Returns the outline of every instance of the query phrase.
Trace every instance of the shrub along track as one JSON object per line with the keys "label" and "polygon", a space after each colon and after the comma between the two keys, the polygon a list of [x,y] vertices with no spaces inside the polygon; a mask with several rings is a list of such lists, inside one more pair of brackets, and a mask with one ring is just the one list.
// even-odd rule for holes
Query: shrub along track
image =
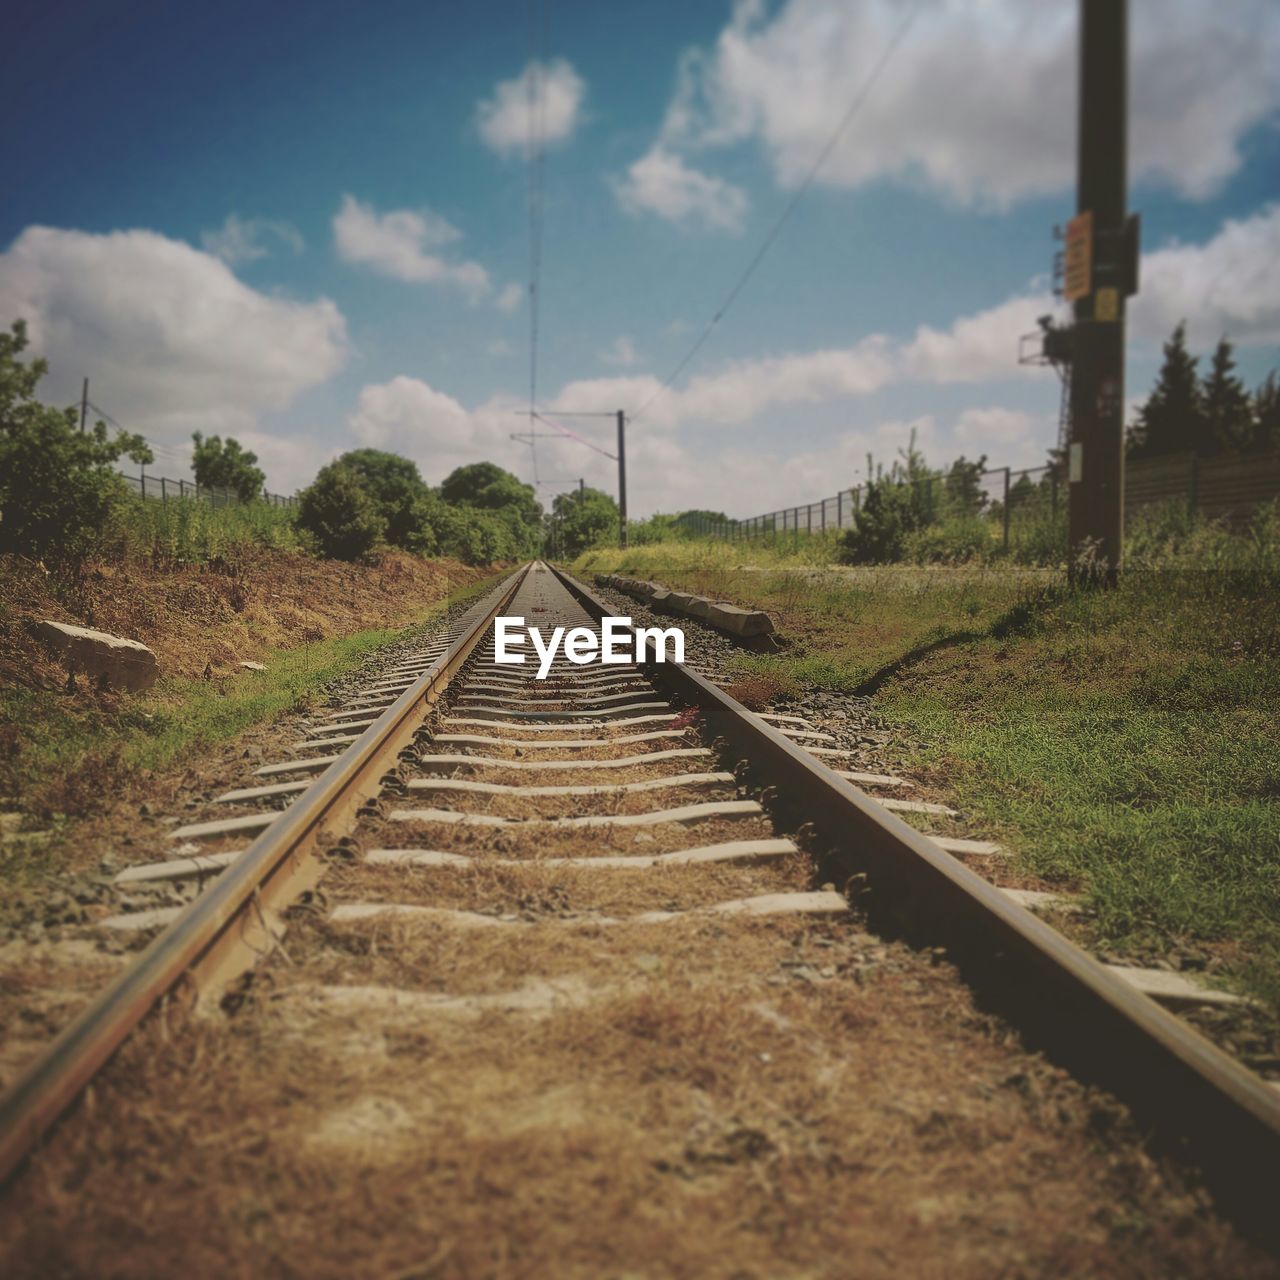
{"label": "shrub along track", "polygon": [[[326,1274],[612,1274],[627,1269],[678,1275],[1070,1273],[1267,1275],[1268,1261],[1233,1236],[1170,1171],[1152,1164],[1124,1112],[1013,1041],[1002,1022],[980,1011],[941,948],[1035,1039],[1128,1097],[1140,1122],[1202,1163],[1227,1208],[1257,1227],[1274,1183],[1279,1108],[1267,1087],[1101,966],[853,785],[892,782],[845,771],[803,720],[751,715],[688,666],[556,667],[548,682],[493,661],[491,617],[517,613],[540,627],[594,623],[605,607],[584,588],[538,564],[507,581],[439,641],[345,702],[254,786],[225,795],[232,816],[175,829],[175,858],[121,874],[132,884],[178,886],[191,900],[98,923],[112,933],[163,932],[20,1080],[0,1108],[0,1153],[11,1171],[92,1079],[93,1106],[80,1106],[12,1182],[2,1220],[9,1273],[156,1273],[177,1269]],[[922,950],[866,932],[864,913],[929,946]],[[179,998],[232,1016],[173,1020]]]}

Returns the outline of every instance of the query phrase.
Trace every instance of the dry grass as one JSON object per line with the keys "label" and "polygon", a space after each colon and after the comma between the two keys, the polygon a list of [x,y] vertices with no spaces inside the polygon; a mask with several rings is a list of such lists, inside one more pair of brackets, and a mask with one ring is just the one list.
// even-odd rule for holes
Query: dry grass
{"label": "dry grass", "polygon": [[[321,1006],[289,992],[294,969],[281,969],[275,998],[257,1001],[237,1019],[167,1038],[159,1021],[125,1048],[97,1088],[95,1108],[64,1127],[0,1210],[7,1275],[427,1275],[445,1277],[656,1275],[688,1277],[1033,1275],[1262,1277],[1273,1272],[1144,1157],[1110,1104],[1002,1040],[945,968],[847,929],[760,923],[577,941],[594,999],[539,1018],[493,1013],[479,1019]],[[518,967],[490,942],[467,940],[518,981]],[[355,979],[379,961],[344,955]],[[419,957],[428,968],[444,955],[427,949]],[[656,974],[633,962],[656,955]]]}

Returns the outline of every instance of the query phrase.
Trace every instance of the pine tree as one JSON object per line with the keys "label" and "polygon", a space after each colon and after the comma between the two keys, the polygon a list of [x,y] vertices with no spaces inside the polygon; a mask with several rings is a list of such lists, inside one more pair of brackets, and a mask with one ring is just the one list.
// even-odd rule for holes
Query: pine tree
{"label": "pine tree", "polygon": [[1202,449],[1206,438],[1205,414],[1196,366],[1199,360],[1189,354],[1186,347],[1186,326],[1183,320],[1164,345],[1164,361],[1150,397],[1139,410],[1137,420],[1129,434],[1129,451],[1132,456],[1160,456]]}
{"label": "pine tree", "polygon": [[1253,425],[1251,441],[1252,448],[1260,453],[1280,449],[1280,383],[1276,371],[1272,370],[1258,387],[1253,396]]}
{"label": "pine tree", "polygon": [[1218,453],[1240,450],[1249,446],[1253,432],[1252,405],[1243,384],[1236,374],[1231,344],[1224,335],[1215,350],[1209,374],[1204,383],[1203,401],[1208,449]]}

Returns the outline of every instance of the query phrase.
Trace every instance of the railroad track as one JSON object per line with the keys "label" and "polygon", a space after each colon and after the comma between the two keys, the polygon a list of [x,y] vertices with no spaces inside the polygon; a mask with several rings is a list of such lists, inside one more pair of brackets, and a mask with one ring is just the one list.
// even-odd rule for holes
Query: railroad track
{"label": "railroad track", "polygon": [[[122,912],[96,927],[155,939],[22,1075],[0,1104],[0,1176],[10,1176],[156,1004],[181,997],[207,1008],[244,989],[246,974],[283,1007],[314,1017],[477,1017],[574,1011],[620,993],[636,997],[634,966],[622,987],[563,970],[558,951],[581,958],[581,938],[687,936],[689,928],[736,940],[771,922],[796,945],[835,946],[850,917],[850,889],[871,918],[948,953],[987,999],[1073,1070],[1116,1091],[1159,1136],[1198,1162],[1234,1214],[1265,1231],[1280,1153],[1280,1097],[1265,1084],[1143,993],[1136,978],[1099,965],[1026,909],[1024,901],[973,874],[960,857],[991,852],[977,841],[930,839],[894,813],[928,808],[893,794],[895,779],[849,769],[819,731],[798,716],[750,714],[690,663],[581,667],[559,659],[547,680],[494,661],[492,619],[505,612],[539,625],[594,626],[609,608],[586,587],[538,562],[511,576],[440,636],[314,723],[287,758],[259,767],[255,783],[218,797],[228,815],[175,828],[173,857],[121,872],[122,887],[177,886],[190,901]],[[462,990],[421,990],[380,955],[419,931],[451,940],[442,955],[465,978],[468,945],[526,957],[511,985],[462,980]],[[650,1000],[670,979],[659,952],[642,951],[640,994]],[[351,981],[333,956],[362,956],[361,981]]]}

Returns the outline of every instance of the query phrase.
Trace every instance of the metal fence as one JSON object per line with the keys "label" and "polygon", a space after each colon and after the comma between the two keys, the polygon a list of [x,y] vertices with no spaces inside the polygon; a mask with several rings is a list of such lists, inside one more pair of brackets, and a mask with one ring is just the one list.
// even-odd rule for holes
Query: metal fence
{"label": "metal fence", "polygon": [[[1228,522],[1246,519],[1259,505],[1280,496],[1280,453],[1202,458],[1189,454],[1126,461],[1125,515],[1147,504],[1186,500],[1189,512]],[[1045,466],[1027,469],[1000,468],[979,473],[974,487],[956,487],[945,473],[906,483],[928,487],[920,498],[940,516],[958,513],[987,518],[998,525],[996,536],[1008,547],[1011,527],[1026,519],[1056,519],[1065,505],[1067,485],[1064,468]],[[695,515],[682,522],[690,533],[741,540],[784,534],[815,534],[854,527],[865,500],[866,486],[856,486],[828,498],[738,520],[718,521]]]}
{"label": "metal fence", "polygon": [[[856,486],[815,502],[784,508],[765,514],[722,522],[697,515],[684,522],[690,532],[716,537],[750,539],[782,533],[809,534],[854,527],[865,498],[865,486]],[[1002,468],[977,474],[976,488],[968,491],[961,503],[966,513],[999,518],[1003,526],[1003,540],[1007,546],[1011,520],[1019,510],[1035,509],[1055,516],[1059,508],[1061,483],[1058,468],[1046,467],[1018,470]],[[948,500],[948,483],[946,475],[932,475],[910,483],[926,489],[921,499],[941,509]]]}
{"label": "metal fence", "polygon": [[[239,506],[243,502],[234,490],[221,487],[199,485],[194,482],[142,474],[120,473],[134,495],[143,499],[165,502],[174,501],[201,501],[216,507]],[[297,497],[264,492],[252,501],[261,501],[273,506],[291,508],[297,505]]]}

